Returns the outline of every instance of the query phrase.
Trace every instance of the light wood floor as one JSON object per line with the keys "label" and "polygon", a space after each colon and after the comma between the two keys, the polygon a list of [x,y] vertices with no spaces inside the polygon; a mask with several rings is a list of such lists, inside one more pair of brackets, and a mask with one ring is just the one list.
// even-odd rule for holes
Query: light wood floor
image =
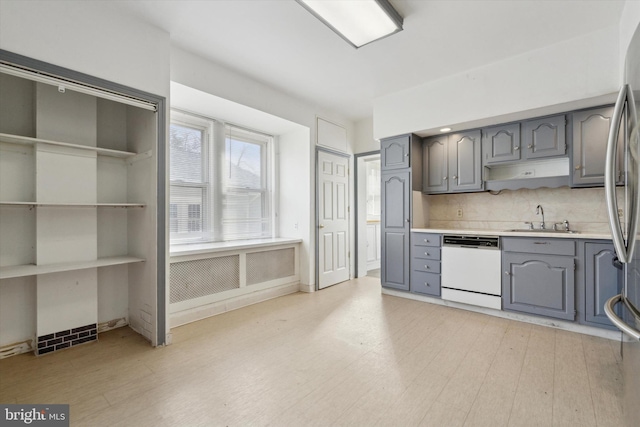
{"label": "light wood floor", "polygon": [[378,279],[364,277],[311,294],[297,293],[173,329],[174,345],[153,349],[139,336],[126,327],[100,335],[100,342],[37,358],[29,354],[0,360],[0,401],[4,403],[69,403],[73,426],[264,426],[408,426],[419,425],[442,426],[621,426],[621,376],[617,342],[399,298],[381,295]]}

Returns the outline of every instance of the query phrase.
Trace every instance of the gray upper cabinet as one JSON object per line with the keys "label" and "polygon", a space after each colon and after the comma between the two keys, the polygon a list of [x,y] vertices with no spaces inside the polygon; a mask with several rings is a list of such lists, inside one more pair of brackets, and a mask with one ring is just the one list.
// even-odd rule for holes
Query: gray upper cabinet
{"label": "gray upper cabinet", "polygon": [[423,192],[428,193],[437,193],[481,191],[483,187],[481,168],[481,135],[480,130],[442,136],[433,137],[425,139],[423,146],[423,163],[424,167],[423,182]]}
{"label": "gray upper cabinet", "polygon": [[504,162],[520,161],[521,146],[520,129],[520,123],[512,123],[483,129],[482,134],[482,141],[483,165],[489,165]]}
{"label": "gray upper cabinet", "polygon": [[410,167],[411,163],[410,155],[411,149],[411,135],[404,135],[400,136],[381,140],[381,167],[383,170],[402,169]]}
{"label": "gray upper cabinet", "polygon": [[564,156],[567,154],[566,139],[566,120],[564,115],[542,118],[523,122],[522,148],[524,152],[523,155],[525,159],[535,159],[560,156]]}
{"label": "gray upper cabinet", "polygon": [[423,191],[426,193],[446,193],[448,190],[448,136],[439,136],[426,139],[423,145],[423,163],[424,167],[423,180]]}
{"label": "gray upper cabinet", "polygon": [[382,240],[382,286],[409,291],[409,278],[411,211],[410,199],[412,194],[411,185],[411,173],[408,169],[401,171],[383,171],[381,192],[382,210],[381,236]]}
{"label": "gray upper cabinet", "polygon": [[482,190],[483,186],[481,168],[481,134],[480,130],[450,135],[449,138],[449,191],[454,192],[475,191]]}
{"label": "gray upper cabinet", "polygon": [[[604,186],[605,160],[608,136],[610,127],[612,123],[613,107],[601,108],[575,112],[572,116],[573,126],[572,175],[572,186]],[[623,174],[622,150],[618,150],[617,182],[622,182]],[[621,140],[618,146],[622,146]]]}
{"label": "gray upper cabinet", "polygon": [[[572,321],[575,319],[575,241],[562,239],[549,239],[503,238],[502,265],[503,269],[502,290],[502,301],[504,310],[523,312]],[[530,249],[534,253],[524,253]]]}
{"label": "gray upper cabinet", "polygon": [[585,302],[585,322],[608,326],[613,328],[612,324],[607,317],[604,311],[604,304],[610,298],[620,293],[622,284],[621,271],[616,268],[612,265],[612,261],[615,256],[615,251],[612,243],[607,243],[585,242],[584,276]]}

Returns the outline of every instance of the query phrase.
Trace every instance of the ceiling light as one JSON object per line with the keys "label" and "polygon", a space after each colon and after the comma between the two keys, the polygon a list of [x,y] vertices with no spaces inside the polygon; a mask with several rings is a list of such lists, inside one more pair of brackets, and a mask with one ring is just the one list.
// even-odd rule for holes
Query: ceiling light
{"label": "ceiling light", "polygon": [[440,132],[447,132],[451,131],[451,128],[448,127],[440,129]]}
{"label": "ceiling light", "polygon": [[400,31],[402,30],[403,19],[387,0],[346,0],[338,1],[316,0],[295,0],[344,39],[357,48]]}

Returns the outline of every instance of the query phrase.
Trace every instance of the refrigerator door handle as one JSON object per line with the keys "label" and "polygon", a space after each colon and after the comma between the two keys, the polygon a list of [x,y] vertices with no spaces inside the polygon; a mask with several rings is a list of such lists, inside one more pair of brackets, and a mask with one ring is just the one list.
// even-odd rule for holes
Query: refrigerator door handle
{"label": "refrigerator door handle", "polygon": [[639,144],[637,130],[637,115],[635,101],[632,88],[626,84],[627,89],[626,93],[626,97],[629,120],[625,128],[628,149],[630,155],[631,195],[629,219],[629,226],[627,240],[627,262],[631,262],[634,255],[637,239],[637,235],[640,213],[640,199],[638,191],[640,186],[640,161]]}
{"label": "refrigerator door handle", "polygon": [[608,299],[604,306],[605,311],[606,315],[609,319],[616,327],[629,336],[636,340],[640,341],[640,331],[637,330],[628,325],[616,314],[613,307],[622,301],[622,295],[619,294],[615,296]]}
{"label": "refrigerator door handle", "polygon": [[[628,85],[623,85],[619,93],[615,106],[608,138],[605,165],[605,192],[609,221],[611,229],[614,246],[619,260],[623,263],[627,263],[629,259],[628,254],[618,216],[618,207],[616,193],[616,182],[615,175],[618,139],[621,122],[627,97]],[[632,207],[636,204],[632,202]]]}

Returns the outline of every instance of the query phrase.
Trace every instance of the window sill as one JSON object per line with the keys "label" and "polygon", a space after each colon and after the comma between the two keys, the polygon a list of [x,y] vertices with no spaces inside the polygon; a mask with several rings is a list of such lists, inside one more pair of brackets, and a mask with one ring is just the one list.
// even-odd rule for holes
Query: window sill
{"label": "window sill", "polygon": [[234,251],[264,247],[278,246],[292,244],[301,243],[303,239],[285,238],[268,238],[266,239],[256,239],[221,242],[197,243],[191,243],[174,245],[170,246],[170,256],[173,257],[211,253]]}

